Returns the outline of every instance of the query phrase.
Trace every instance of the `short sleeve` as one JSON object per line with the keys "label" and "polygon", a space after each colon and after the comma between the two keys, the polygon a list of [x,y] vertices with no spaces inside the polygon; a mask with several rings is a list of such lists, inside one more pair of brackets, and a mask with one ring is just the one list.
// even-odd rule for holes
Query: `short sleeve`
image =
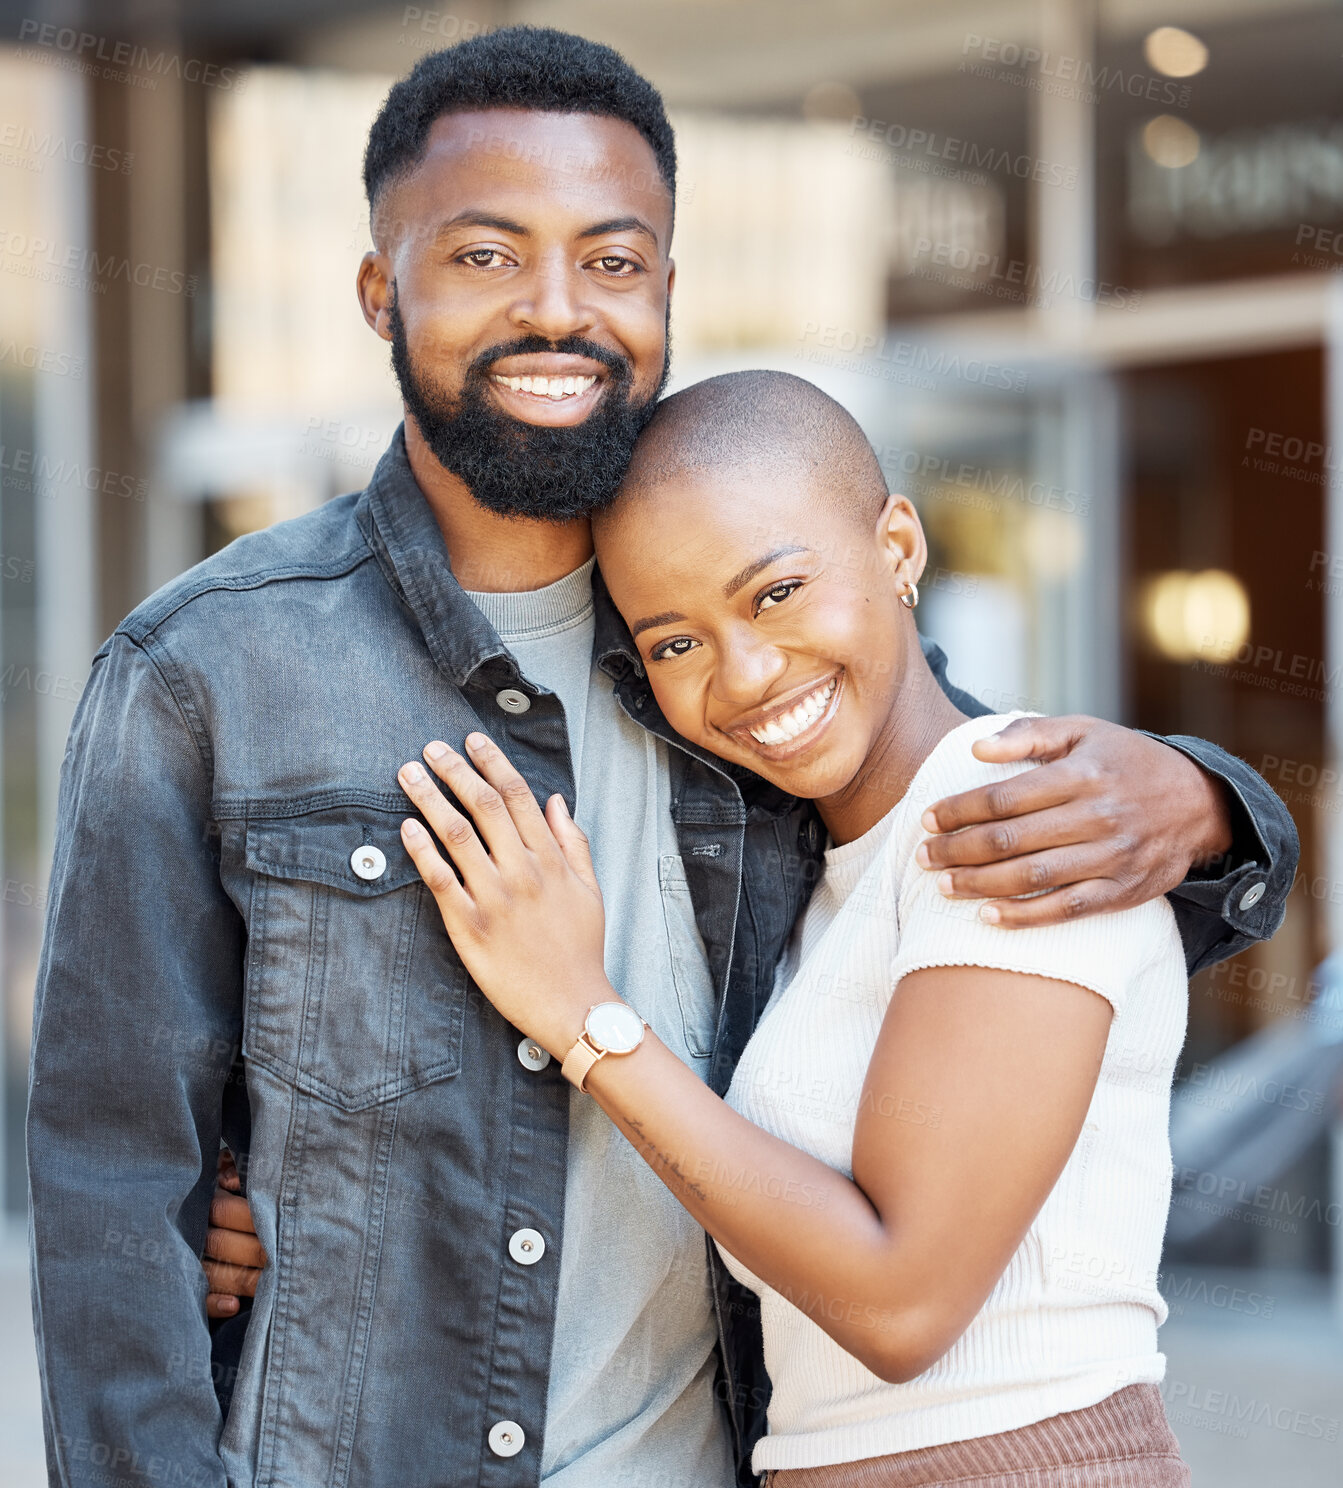
{"label": "short sleeve", "polygon": [[[1183,958],[1172,912],[1164,897],[1130,909],[1041,928],[1009,929],[987,923],[978,918],[982,900],[947,899],[937,888],[938,872],[920,868],[913,854],[926,835],[920,830],[904,841],[905,861],[901,866],[899,904],[899,945],[891,966],[891,986],[913,971],[940,966],[975,966],[1044,977],[1080,985],[1105,997],[1119,1015],[1145,968],[1162,955],[1176,957],[1183,971]],[[919,809],[945,796],[1005,779],[1037,766],[1027,762],[991,766],[975,759],[969,750],[975,739],[1000,727],[1002,721],[976,720],[945,739],[914,783],[921,797]]]}

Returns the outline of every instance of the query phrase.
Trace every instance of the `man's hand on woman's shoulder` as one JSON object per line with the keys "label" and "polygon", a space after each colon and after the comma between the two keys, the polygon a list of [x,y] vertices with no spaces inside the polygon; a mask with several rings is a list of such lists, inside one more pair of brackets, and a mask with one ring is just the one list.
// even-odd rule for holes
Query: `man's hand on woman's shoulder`
{"label": "man's hand on woman's shoulder", "polygon": [[1040,768],[936,802],[922,819],[931,839],[919,848],[919,862],[941,875],[940,888],[952,897],[986,899],[982,917],[1010,928],[1051,925],[1086,915],[1128,909],[1166,894],[1183,882],[1192,867],[1229,851],[1233,837],[1224,787],[1178,750],[1132,730],[1096,718],[1076,716],[1016,719],[999,733],[974,743],[973,753],[985,763],[1041,760]]}

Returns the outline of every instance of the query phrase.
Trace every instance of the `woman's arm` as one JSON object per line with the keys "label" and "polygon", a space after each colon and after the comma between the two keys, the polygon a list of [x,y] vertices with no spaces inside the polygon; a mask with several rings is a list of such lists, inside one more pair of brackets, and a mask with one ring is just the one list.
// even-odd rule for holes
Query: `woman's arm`
{"label": "woman's arm", "polygon": [[[919,970],[902,979],[885,1018],[860,1105],[851,1179],[751,1124],[719,1099],[653,1035],[629,1057],[608,1056],[595,1064],[585,1086],[689,1212],[739,1260],[803,1311],[874,1373],[892,1382],[916,1377],[947,1350],[979,1310],[1059,1176],[1085,1118],[1108,1035],[1111,1006],[1096,994],[1066,982],[976,967]],[[402,772],[403,784],[457,865],[460,882],[419,823],[406,823],[405,843],[440,906],[448,932],[476,982],[504,1016],[561,1060],[580,1034],[588,1007],[615,997],[601,965],[601,904],[585,840],[555,797],[544,815],[500,751],[487,741],[470,752],[485,779],[447,747],[429,762],[475,819],[481,836],[428,779]]]}
{"label": "woman's arm", "polygon": [[586,1087],[677,1198],[717,1241],[882,1379],[899,1383],[921,1374],[950,1348],[982,1306],[1060,1175],[1085,1120],[1107,1039],[1112,1009],[1098,994],[1054,980],[959,966],[918,971],[903,979],[891,1002],[866,1079],[854,1141],[853,1181],[747,1121],[715,1095],[654,1037],[632,1055],[598,1061]]}

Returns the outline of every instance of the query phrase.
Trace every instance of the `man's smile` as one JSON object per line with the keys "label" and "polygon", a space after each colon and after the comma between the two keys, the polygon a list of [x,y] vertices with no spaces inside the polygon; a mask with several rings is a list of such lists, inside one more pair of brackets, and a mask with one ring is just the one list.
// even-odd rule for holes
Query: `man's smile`
{"label": "man's smile", "polygon": [[513,390],[555,400],[585,392],[596,380],[594,376],[571,377],[522,377],[506,378],[495,375],[495,381]]}
{"label": "man's smile", "polygon": [[610,379],[610,369],[602,363],[586,357],[549,353],[530,353],[500,358],[491,368],[488,379],[495,401],[512,416],[529,423],[553,426],[566,426],[582,422],[592,412]]}

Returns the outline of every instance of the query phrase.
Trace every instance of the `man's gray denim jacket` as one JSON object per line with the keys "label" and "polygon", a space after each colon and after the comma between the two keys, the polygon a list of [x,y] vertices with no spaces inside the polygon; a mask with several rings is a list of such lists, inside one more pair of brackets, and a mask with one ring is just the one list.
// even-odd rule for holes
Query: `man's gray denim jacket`
{"label": "man's gray denim jacket", "polygon": [[[575,789],[559,699],[532,686],[453,578],[436,521],[414,482],[399,433],[365,491],[233,544],[142,603],[98,653],[74,722],[64,766],[46,937],[38,979],[28,1128],[36,1321],[51,1483],[338,1488],[516,1487],[538,1482],[564,1204],[568,1092],[554,1060],[543,1066],[470,982],[398,838],[406,807],[395,772],[429,740],[483,729],[505,749],[540,797]],[[811,807],[681,741],[661,718],[623,622],[598,584],[595,656],[628,714],[673,744],[672,815],[719,1002],[710,1083],[721,1093],[769,995],[775,961],[815,878],[824,836]],[[1299,850],[1289,815],[1258,774],[1209,743],[1171,741],[1232,787],[1239,864],[1222,878],[1188,882],[1173,898],[1192,969],[1228,956],[1279,925]],[[239,1350],[213,1349],[199,1265],[221,1136],[244,1155],[248,1199],[269,1260]],[[768,1396],[754,1300],[716,1268],[723,1395],[745,1482]],[[508,1237],[527,1226],[546,1237],[540,1264],[513,1261]],[[516,1422],[526,1442],[514,1456],[497,1455],[488,1440],[498,1422]],[[967,713],[987,711],[946,683],[942,653],[926,646],[938,678]],[[524,713],[501,706],[508,688],[532,698]]]}

